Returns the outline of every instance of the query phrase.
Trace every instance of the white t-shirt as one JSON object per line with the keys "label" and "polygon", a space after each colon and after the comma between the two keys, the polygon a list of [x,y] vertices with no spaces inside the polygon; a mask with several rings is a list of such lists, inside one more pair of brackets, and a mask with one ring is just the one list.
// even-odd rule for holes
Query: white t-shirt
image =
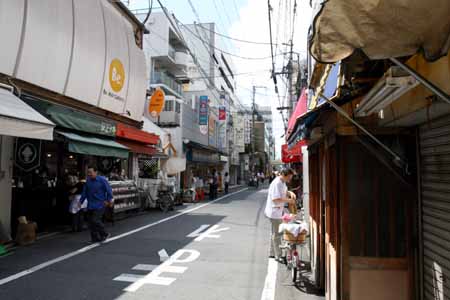
{"label": "white t-shirt", "polygon": [[283,213],[284,203],[274,203],[273,200],[274,199],[286,198],[287,188],[286,184],[282,181],[280,177],[276,177],[272,182],[269,187],[268,195],[266,205],[265,211],[265,215],[269,218],[274,219],[281,219]]}

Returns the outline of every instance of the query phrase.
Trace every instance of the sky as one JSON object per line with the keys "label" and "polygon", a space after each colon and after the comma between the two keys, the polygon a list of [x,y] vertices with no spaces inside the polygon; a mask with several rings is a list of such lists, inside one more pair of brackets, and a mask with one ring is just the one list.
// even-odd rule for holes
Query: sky
{"label": "sky", "polygon": [[[197,22],[197,18],[188,1],[194,6],[201,23],[213,22],[217,24],[217,32],[238,39],[263,43],[270,43],[269,32],[268,9],[267,1],[262,0],[161,0],[161,3],[183,23],[191,24]],[[285,78],[278,77],[279,98],[275,93],[273,81],[270,77],[270,70],[272,66],[271,58],[252,60],[228,56],[233,62],[236,74],[246,73],[237,77],[237,87],[236,92],[242,104],[251,104],[252,94],[252,86],[258,86],[255,100],[257,104],[272,107],[275,144],[278,159],[281,155],[281,145],[285,143],[283,135],[285,130],[280,112],[275,107],[286,106],[285,95],[286,91]],[[277,44],[274,48],[276,59],[275,71],[281,71],[282,66],[286,63],[288,47],[282,43],[288,43],[291,37],[292,29],[292,12],[287,19],[285,12],[293,6],[294,0],[271,0],[272,14],[272,28],[273,42]],[[302,58],[306,58],[306,51],[307,33],[311,20],[312,13],[308,0],[297,0],[297,11],[294,28],[293,49]],[[270,44],[253,44],[240,42],[221,37],[220,47],[230,53],[245,57],[256,58],[271,57]],[[129,0],[129,9],[148,8],[152,0]],[[158,1],[153,0],[154,7],[159,7]],[[290,118],[284,112],[284,119]]]}

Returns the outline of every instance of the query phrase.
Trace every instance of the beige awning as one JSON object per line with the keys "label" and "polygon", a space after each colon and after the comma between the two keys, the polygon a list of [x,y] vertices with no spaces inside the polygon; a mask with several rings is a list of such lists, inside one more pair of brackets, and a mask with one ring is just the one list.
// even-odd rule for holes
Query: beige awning
{"label": "beige awning", "polygon": [[46,140],[53,140],[53,130],[55,125],[30,106],[14,95],[11,90],[7,89],[4,85],[0,89],[0,135]]}
{"label": "beige awning", "polygon": [[316,60],[326,63],[333,63],[341,60],[351,55],[357,49],[361,49],[370,59],[383,59],[391,57],[400,57],[414,54],[422,50],[426,59],[431,61],[439,58],[447,54],[450,46],[450,0],[444,0],[346,0],[322,0],[317,4],[310,44],[310,53]]}

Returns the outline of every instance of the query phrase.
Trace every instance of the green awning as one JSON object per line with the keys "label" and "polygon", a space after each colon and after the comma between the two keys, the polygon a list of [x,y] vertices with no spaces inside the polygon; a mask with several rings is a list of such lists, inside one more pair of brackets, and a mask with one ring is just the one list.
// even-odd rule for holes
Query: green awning
{"label": "green awning", "polygon": [[112,140],[104,139],[93,137],[83,136],[73,133],[57,131],[58,134],[64,136],[68,141],[69,151],[75,153],[90,155],[111,157],[124,158],[128,158],[129,150],[128,148]]}
{"label": "green awning", "polygon": [[55,104],[53,104],[43,101],[38,101],[25,95],[23,98],[25,102],[49,119],[58,126],[64,128],[101,135],[115,137],[116,135],[116,123],[110,120],[89,113]]}

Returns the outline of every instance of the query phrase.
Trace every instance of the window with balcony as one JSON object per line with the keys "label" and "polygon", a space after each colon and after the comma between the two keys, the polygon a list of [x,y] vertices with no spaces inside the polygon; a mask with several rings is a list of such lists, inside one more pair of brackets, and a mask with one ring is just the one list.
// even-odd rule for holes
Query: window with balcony
{"label": "window with balcony", "polygon": [[176,81],[174,77],[170,75],[167,71],[159,69],[157,69],[153,72],[151,82],[153,84],[163,84],[174,91],[179,94],[182,94],[182,85],[178,82]]}
{"label": "window with balcony", "polygon": [[173,111],[173,107],[174,105],[173,100],[166,100],[164,106],[164,111]]}

